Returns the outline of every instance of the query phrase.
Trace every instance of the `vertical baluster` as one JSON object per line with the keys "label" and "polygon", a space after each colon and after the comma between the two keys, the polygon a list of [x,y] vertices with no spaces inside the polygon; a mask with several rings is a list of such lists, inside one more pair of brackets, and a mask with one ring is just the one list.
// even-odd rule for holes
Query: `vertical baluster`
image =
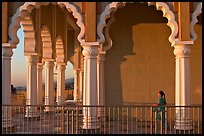
{"label": "vertical baluster", "polygon": [[120,113],[119,115],[120,111],[119,110],[120,110],[118,105],[118,133],[119,135],[120,133]]}
{"label": "vertical baluster", "polygon": [[72,134],[74,134],[74,111],[72,109]]}

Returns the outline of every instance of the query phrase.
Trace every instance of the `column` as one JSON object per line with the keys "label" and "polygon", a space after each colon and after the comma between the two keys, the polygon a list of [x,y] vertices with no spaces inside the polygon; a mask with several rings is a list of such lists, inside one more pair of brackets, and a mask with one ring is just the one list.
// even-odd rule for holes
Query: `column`
{"label": "column", "polygon": [[56,101],[58,105],[63,105],[65,102],[65,74],[66,64],[64,63],[57,63],[57,96]]}
{"label": "column", "polygon": [[43,96],[42,81],[42,76],[43,64],[41,63],[37,63],[37,105],[42,105],[43,103]]}
{"label": "column", "polygon": [[[190,98],[190,78],[189,74],[190,70],[189,61],[190,49],[190,45],[184,44],[178,44],[174,45],[174,53],[176,57],[176,63],[175,88],[175,105],[178,106],[189,106],[191,105]],[[190,108],[178,107],[176,109],[176,120],[175,129],[183,130],[187,130],[192,129],[192,125],[190,117]]]}
{"label": "column", "polygon": [[83,95],[84,81],[84,59],[83,55],[79,56],[81,57],[81,61],[80,72],[80,102],[84,103],[83,102]]}
{"label": "column", "polygon": [[[38,59],[37,54],[35,55],[28,55],[24,57],[26,57],[27,67],[27,87],[26,92],[27,90],[26,95],[26,105],[36,105],[37,103],[37,63]],[[35,106],[26,106],[26,112],[25,117],[35,117],[39,116],[37,114],[37,107]]]}
{"label": "column", "polygon": [[[82,52],[85,57],[84,66],[84,80],[83,105],[92,106],[98,105],[97,104],[97,60],[99,43],[97,42],[87,42],[83,44],[82,43],[83,51],[84,52]],[[97,108],[93,107],[84,107],[83,110],[83,129],[95,129],[99,128],[98,120],[97,115]]]}
{"label": "column", "polygon": [[[104,74],[104,65],[105,57],[105,53],[101,53],[98,55],[97,64],[97,79],[98,89],[97,87],[98,95],[98,104],[99,106],[104,106],[105,104],[105,89]],[[100,116],[104,114],[104,109],[105,108],[101,107],[98,110],[98,115]]]}
{"label": "column", "polygon": [[80,90],[79,83],[79,73],[80,73],[79,69],[75,69],[74,72],[74,102],[77,102],[77,104],[80,100],[80,91],[79,88]]}
{"label": "column", "polygon": [[11,105],[11,57],[13,54],[12,48],[10,47],[10,43],[3,43],[2,46],[2,128],[7,128],[12,127],[11,117],[12,119],[11,112],[11,107],[5,106],[3,105]]}
{"label": "column", "polygon": [[48,106],[53,106],[54,104],[54,92],[55,94],[54,89],[54,72],[53,74],[54,70],[53,72],[54,68],[54,60],[45,60],[45,109],[44,111],[46,112],[55,110],[54,109],[54,107],[50,107]]}

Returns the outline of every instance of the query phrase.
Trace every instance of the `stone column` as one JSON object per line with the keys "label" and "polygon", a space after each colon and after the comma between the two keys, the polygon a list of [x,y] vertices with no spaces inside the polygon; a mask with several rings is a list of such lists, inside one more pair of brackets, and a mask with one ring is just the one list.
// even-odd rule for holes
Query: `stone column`
{"label": "stone column", "polygon": [[[105,53],[101,53],[98,55],[97,64],[97,79],[98,89],[97,87],[98,95],[98,104],[99,106],[104,106],[105,104],[105,89],[104,74],[104,65],[105,57]],[[104,109],[105,108],[101,107],[98,110],[98,115],[100,116],[104,114]]]}
{"label": "stone column", "polygon": [[57,96],[56,101],[58,105],[63,105],[65,102],[65,74],[66,64],[64,63],[57,63]]}
{"label": "stone column", "polygon": [[[176,57],[176,63],[175,87],[175,105],[178,106],[189,106],[191,105],[190,98],[190,75],[189,77],[190,70],[189,61],[190,49],[190,45],[184,44],[178,44],[174,45],[174,53]],[[176,109],[176,120],[175,129],[183,130],[187,130],[192,129],[192,125],[190,117],[190,108],[178,107]]]}
{"label": "stone column", "polygon": [[43,93],[42,90],[43,92],[42,85],[42,76],[43,64],[41,63],[37,63],[37,105],[42,105],[43,103]]}
{"label": "stone column", "polygon": [[[45,60],[45,109],[44,111],[46,112],[55,110],[54,109],[54,107],[50,107],[49,106],[49,105],[53,106],[54,104],[54,92],[55,94],[54,89],[54,72],[53,74],[54,70],[54,60],[50,59],[52,60]],[[47,104],[48,106],[46,106]]]}
{"label": "stone column", "polygon": [[10,43],[2,43],[2,124],[2,128],[7,128],[12,127],[11,117],[11,108],[7,106],[3,106],[4,105],[11,105],[11,57],[13,54],[12,48],[10,47]]}
{"label": "stone column", "polygon": [[84,58],[85,57],[81,56],[81,61],[80,74],[80,102],[82,102],[83,98],[83,87],[84,79],[83,81],[84,77]]}
{"label": "stone column", "polygon": [[[97,104],[97,60],[99,44],[98,42],[87,42],[83,44],[82,43],[83,51],[84,52],[82,52],[85,57],[84,68],[84,84],[83,101],[83,105],[92,106],[96,106]],[[98,120],[97,115],[97,108],[91,107],[84,107],[83,110],[83,129],[95,129],[99,128]]]}
{"label": "stone column", "polygon": [[79,88],[80,90],[79,81],[79,75],[80,71],[77,69],[75,69],[74,72],[74,102],[77,102],[77,104],[80,100],[80,91]]}
{"label": "stone column", "polygon": [[[37,54],[33,55],[33,54],[31,55],[27,54],[29,55],[25,56],[26,57],[27,67],[27,82],[26,97],[27,95],[26,100],[26,105],[36,105],[37,103],[37,64],[38,58]],[[26,113],[25,117],[35,117],[39,116],[37,114],[37,107],[35,106],[26,106]]]}

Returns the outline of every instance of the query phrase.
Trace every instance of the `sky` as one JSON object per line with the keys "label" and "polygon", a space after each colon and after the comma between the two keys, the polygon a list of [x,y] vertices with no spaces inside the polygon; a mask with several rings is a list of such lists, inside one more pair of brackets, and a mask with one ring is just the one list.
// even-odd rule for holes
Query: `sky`
{"label": "sky", "polygon": [[[11,83],[12,85],[13,83],[14,87],[22,86],[26,86],[26,81],[27,69],[26,60],[24,54],[24,34],[22,28],[21,28],[17,31],[17,35],[19,39],[19,44],[18,44],[16,49],[13,49],[13,54],[11,62]],[[68,62],[66,67],[65,74],[65,79],[72,78],[73,78],[73,67],[71,63],[69,62]],[[43,68],[43,84],[45,80],[45,71]],[[57,75],[54,75],[54,79],[56,82]],[[54,66],[54,70],[56,73],[56,69]]]}

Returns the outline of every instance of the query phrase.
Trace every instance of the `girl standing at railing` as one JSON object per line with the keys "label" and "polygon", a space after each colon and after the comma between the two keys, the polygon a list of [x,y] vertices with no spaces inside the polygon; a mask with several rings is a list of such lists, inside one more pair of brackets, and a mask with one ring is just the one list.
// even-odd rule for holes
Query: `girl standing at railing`
{"label": "girl standing at railing", "polygon": [[159,111],[157,107],[154,107],[153,110],[153,111],[157,112],[157,117],[155,118],[159,121],[161,121],[161,117],[160,113],[162,113],[162,127],[164,130],[165,126],[165,107],[164,107],[166,104],[166,100],[164,91],[159,91],[158,94],[159,100],[158,98],[158,103],[157,104],[153,104],[153,106],[161,106],[160,107]]}

